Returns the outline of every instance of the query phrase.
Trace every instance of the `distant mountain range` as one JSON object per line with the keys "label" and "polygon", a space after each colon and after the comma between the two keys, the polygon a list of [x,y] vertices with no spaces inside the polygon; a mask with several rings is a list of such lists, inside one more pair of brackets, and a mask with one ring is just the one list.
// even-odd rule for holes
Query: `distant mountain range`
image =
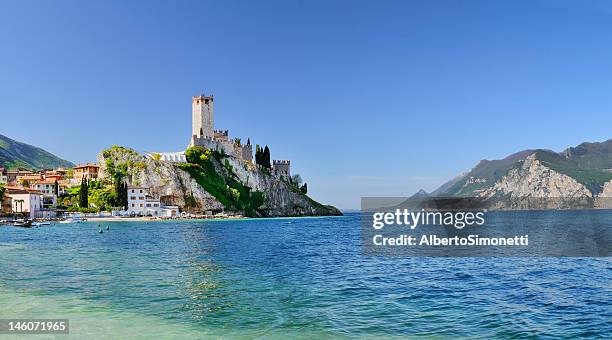
{"label": "distant mountain range", "polygon": [[19,142],[0,134],[0,166],[8,169],[15,168],[40,169],[64,167],[73,167],[74,164],[58,157],[40,148],[34,146]]}
{"label": "distant mountain range", "polygon": [[[512,198],[561,198],[584,199],[594,202],[599,199],[612,197],[612,139],[603,142],[583,143],[575,147],[571,147],[559,153],[553,151],[541,149],[526,150],[515,153],[499,160],[482,160],[475,167],[445,183],[426,197],[476,197],[501,201]],[[414,197],[424,197],[424,193],[420,191]]]}

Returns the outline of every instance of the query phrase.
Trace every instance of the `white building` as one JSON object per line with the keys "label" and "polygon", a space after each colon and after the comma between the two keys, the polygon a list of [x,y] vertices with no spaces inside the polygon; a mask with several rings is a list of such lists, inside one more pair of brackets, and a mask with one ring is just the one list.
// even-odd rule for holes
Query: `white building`
{"label": "white building", "polygon": [[14,187],[6,187],[6,190],[12,202],[12,212],[17,213],[29,214],[30,218],[38,217],[39,213],[42,209],[42,195],[39,191],[28,188]]}
{"label": "white building", "polygon": [[128,207],[127,211],[128,215],[150,216],[155,217],[173,217],[178,215],[180,209],[176,206],[166,206],[162,205],[159,198],[154,198],[148,194],[148,188],[139,186],[128,186]]}
{"label": "white building", "polygon": [[128,208],[127,210],[129,214],[133,213],[137,215],[142,213],[144,216],[145,206],[146,202],[147,188],[136,186],[128,186]]}
{"label": "white building", "polygon": [[45,179],[43,180],[39,180],[30,182],[30,188],[38,191],[42,194],[43,198],[43,208],[49,208],[57,206],[57,194],[58,187],[56,179]]}
{"label": "white building", "polygon": [[187,163],[187,162],[184,150],[183,152],[158,152],[146,153],[146,157],[152,159],[158,159],[162,161],[168,162],[179,163]]}

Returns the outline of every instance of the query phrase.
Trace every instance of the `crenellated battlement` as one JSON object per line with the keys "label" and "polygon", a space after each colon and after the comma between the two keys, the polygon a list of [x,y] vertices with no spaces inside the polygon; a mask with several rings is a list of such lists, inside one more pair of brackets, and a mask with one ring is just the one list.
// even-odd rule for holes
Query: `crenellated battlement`
{"label": "crenellated battlement", "polygon": [[289,179],[291,177],[290,170],[290,160],[273,160],[272,163],[272,171],[273,175],[283,178],[282,177]]}

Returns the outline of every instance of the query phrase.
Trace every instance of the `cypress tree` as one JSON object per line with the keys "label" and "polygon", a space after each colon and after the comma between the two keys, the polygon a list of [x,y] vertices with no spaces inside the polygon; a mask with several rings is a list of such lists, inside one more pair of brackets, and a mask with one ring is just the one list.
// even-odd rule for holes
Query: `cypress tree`
{"label": "cypress tree", "polygon": [[121,204],[124,209],[127,209],[128,203],[128,188],[127,183],[124,183],[122,187],[121,196]]}
{"label": "cypress tree", "polygon": [[88,183],[86,179],[82,177],[82,180],[79,192],[79,207],[83,208],[87,208],[89,207],[88,200]]}
{"label": "cypress tree", "polygon": [[256,164],[258,165],[262,165],[261,149],[259,145],[256,145],[255,158]]}
{"label": "cypress tree", "polygon": [[271,169],[270,152],[270,151],[267,145],[266,145],[263,152],[263,166],[269,169]]}

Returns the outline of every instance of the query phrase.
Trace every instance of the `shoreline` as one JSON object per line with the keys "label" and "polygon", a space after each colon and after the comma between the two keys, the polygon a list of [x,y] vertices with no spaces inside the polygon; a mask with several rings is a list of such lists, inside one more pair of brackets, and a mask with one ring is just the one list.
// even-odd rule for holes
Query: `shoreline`
{"label": "shoreline", "polygon": [[113,222],[120,221],[141,222],[162,221],[193,220],[229,220],[246,219],[250,219],[249,217],[239,216],[230,216],[232,217],[224,216],[212,216],[210,217],[186,218],[166,218],[144,217],[84,217],[85,222]]}

